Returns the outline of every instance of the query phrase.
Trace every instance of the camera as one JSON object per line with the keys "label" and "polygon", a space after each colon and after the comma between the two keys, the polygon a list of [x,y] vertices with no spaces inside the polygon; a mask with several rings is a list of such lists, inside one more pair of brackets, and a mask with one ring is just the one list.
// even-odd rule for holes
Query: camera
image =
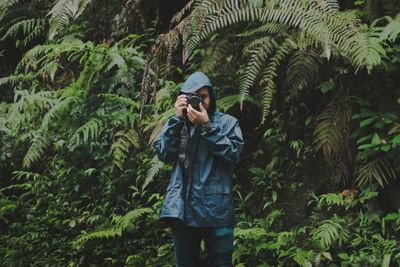
{"label": "camera", "polygon": [[200,111],[200,104],[203,100],[203,97],[198,95],[195,93],[190,93],[192,94],[187,94],[187,101],[192,107],[198,111]]}

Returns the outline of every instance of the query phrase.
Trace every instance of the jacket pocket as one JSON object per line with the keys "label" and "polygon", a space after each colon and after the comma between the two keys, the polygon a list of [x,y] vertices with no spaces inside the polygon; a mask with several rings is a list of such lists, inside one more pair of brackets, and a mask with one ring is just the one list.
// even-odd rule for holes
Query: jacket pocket
{"label": "jacket pocket", "polygon": [[204,190],[204,194],[206,195],[219,194],[226,194],[226,195],[230,194],[231,189],[230,188],[230,187],[222,185],[207,185],[209,186],[205,186]]}

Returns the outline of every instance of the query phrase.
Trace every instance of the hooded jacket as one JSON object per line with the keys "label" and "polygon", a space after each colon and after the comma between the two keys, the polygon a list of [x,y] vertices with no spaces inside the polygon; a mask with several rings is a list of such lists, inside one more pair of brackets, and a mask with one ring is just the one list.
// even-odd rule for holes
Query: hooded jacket
{"label": "hooded jacket", "polygon": [[[180,133],[185,121],[175,116],[171,117],[165,125],[154,143],[157,154],[160,160],[167,163],[174,163],[167,189],[167,194],[161,212],[161,219],[175,218],[182,220],[187,226],[204,227],[234,227],[234,209],[232,189],[232,178],[234,167],[238,162],[244,143],[238,121],[232,116],[216,111],[216,94],[208,77],[203,72],[195,72],[186,80],[181,89],[181,93],[192,93],[205,86],[209,87],[210,97],[210,106],[207,112],[212,126],[208,132],[200,132],[194,124],[190,129],[189,149],[192,153],[191,162],[188,173],[178,160]],[[193,138],[197,133],[199,138]]]}

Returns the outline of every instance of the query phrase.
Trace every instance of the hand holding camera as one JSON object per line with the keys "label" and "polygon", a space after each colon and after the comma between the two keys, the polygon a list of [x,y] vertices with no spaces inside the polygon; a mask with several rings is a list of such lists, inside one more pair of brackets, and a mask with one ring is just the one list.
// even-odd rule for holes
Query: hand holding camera
{"label": "hand holding camera", "polygon": [[184,110],[186,110],[188,104],[187,100],[187,96],[183,94],[181,95],[179,95],[174,105],[175,109],[176,116],[180,118],[184,118],[185,114],[184,115]]}
{"label": "hand holding camera", "polygon": [[188,105],[187,112],[188,119],[194,124],[198,126],[202,125],[208,122],[209,120],[209,118],[206,110],[203,106],[201,102],[199,105],[201,111],[197,111],[191,104]]}
{"label": "hand holding camera", "polygon": [[199,126],[209,121],[209,118],[206,109],[202,106],[203,97],[196,94],[183,94],[179,95],[174,105],[176,114],[177,117],[184,118],[185,116],[194,124]]}

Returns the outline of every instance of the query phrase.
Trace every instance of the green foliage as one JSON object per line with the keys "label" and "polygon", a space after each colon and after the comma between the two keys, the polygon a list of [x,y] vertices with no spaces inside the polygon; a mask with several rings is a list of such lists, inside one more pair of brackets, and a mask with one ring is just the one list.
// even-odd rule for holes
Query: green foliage
{"label": "green foliage", "polygon": [[114,142],[111,147],[111,153],[113,157],[113,161],[115,166],[122,170],[123,170],[123,165],[125,161],[128,157],[129,156],[130,148],[133,147],[137,149],[139,148],[139,138],[137,132],[133,129],[131,129],[127,131],[120,131],[114,134]]}
{"label": "green foliage", "polygon": [[384,184],[387,184],[391,180],[396,178],[395,172],[389,161],[381,158],[379,158],[374,160],[367,163],[360,168],[358,172],[357,181],[359,185],[363,185],[367,183],[372,183],[373,181],[377,182],[380,186],[384,187]]}
{"label": "green foliage", "polygon": [[68,26],[70,25],[71,21],[75,20],[84,12],[87,7],[92,1],[90,0],[58,0],[54,5],[50,11],[48,12],[47,16],[50,16],[49,24],[50,22],[49,39],[51,40],[58,34]]}
{"label": "green foliage", "polygon": [[343,243],[348,241],[349,235],[349,231],[342,225],[346,222],[342,219],[334,218],[337,220],[328,220],[322,221],[319,227],[315,230],[314,234],[314,238],[320,241],[321,248],[325,249],[329,249],[336,240],[339,244],[339,247]]}
{"label": "green foliage", "polygon": [[[349,1],[340,6],[336,0],[310,1],[256,1],[250,0],[190,1],[171,20],[170,31],[163,35],[167,21],[146,30],[147,13],[156,12],[156,22],[166,14],[157,14],[161,10],[173,11],[161,1],[101,1],[75,0],[41,1],[0,0],[0,87],[2,91],[0,106],[0,247],[1,266],[174,266],[175,262],[170,230],[158,220],[172,166],[159,161],[151,145],[166,120],[175,113],[173,104],[185,78],[194,71],[202,70],[210,77],[218,95],[217,109],[238,117],[247,145],[233,177],[236,222],[233,259],[235,266],[394,266],[400,265],[398,197],[400,160],[398,153],[400,138],[398,74],[400,70],[399,18],[395,1],[385,0],[379,9],[374,1]],[[141,25],[141,35],[134,30],[137,22]]]}
{"label": "green foliage", "polygon": [[85,245],[89,240],[106,238],[111,238],[117,236],[121,236],[124,231],[134,223],[137,219],[145,214],[154,212],[149,208],[142,208],[140,209],[136,209],[129,212],[123,216],[119,216],[115,215],[112,219],[114,225],[108,229],[102,230],[98,230],[93,232],[87,233],[81,235],[75,240],[71,243],[76,247],[81,247]]}

